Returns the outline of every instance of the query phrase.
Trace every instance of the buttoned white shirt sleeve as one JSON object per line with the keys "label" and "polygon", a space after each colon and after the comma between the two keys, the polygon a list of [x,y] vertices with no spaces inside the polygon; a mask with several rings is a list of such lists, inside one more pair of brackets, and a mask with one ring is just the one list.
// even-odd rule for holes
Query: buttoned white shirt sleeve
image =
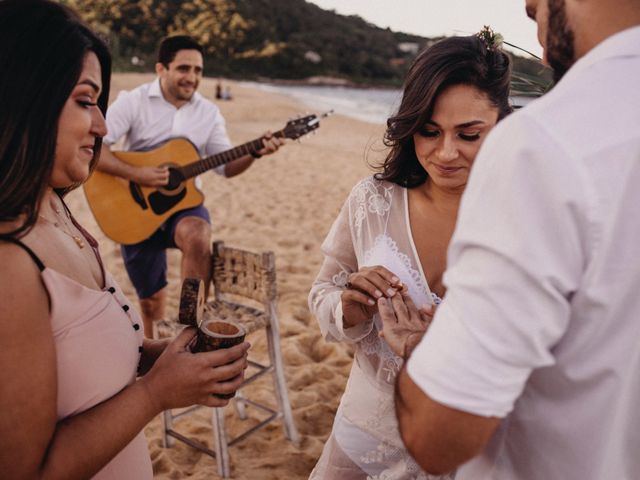
{"label": "buttoned white shirt sleeve", "polygon": [[128,133],[136,118],[137,114],[137,107],[140,102],[131,97],[139,95],[139,91],[121,91],[116,99],[108,108],[106,119],[107,129],[107,134],[104,138],[104,143],[110,146],[117,142]]}
{"label": "buttoned white shirt sleeve", "polygon": [[205,145],[205,151],[206,155],[212,155],[231,149],[232,145],[226,129],[226,122],[220,111],[216,109],[217,110],[212,111],[212,119],[211,117],[212,127]]}
{"label": "buttoned white shirt sleeve", "polygon": [[[215,109],[212,113],[212,127],[205,145],[204,147],[206,156],[208,156],[217,154],[233,148],[226,129],[226,121],[219,110]],[[212,170],[216,173],[225,177],[225,165],[222,165]]]}
{"label": "buttoned white shirt sleeve", "polygon": [[571,153],[558,144],[548,132],[549,125],[538,125],[523,110],[500,123],[490,135],[477,158],[461,204],[458,221],[448,253],[448,268],[444,278],[447,292],[430,328],[408,361],[408,375],[429,397],[442,404],[478,415],[504,417],[511,411],[533,370],[554,364],[553,348],[568,328],[572,293],[577,289],[588,258],[593,238],[589,220],[584,213],[590,211],[587,198],[591,188],[586,178],[578,176]]}

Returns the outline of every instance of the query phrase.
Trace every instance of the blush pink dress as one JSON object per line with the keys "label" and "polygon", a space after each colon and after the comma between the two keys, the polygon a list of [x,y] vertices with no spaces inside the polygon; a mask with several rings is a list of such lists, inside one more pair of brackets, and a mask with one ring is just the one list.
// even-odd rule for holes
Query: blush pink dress
{"label": "blush pink dress", "polygon": [[[33,251],[18,241],[13,241],[29,253],[40,269],[42,280],[50,298],[50,318],[57,355],[57,383],[58,387],[57,410],[58,421],[81,413],[110,398],[135,381],[142,348],[143,335],[141,318],[111,276],[103,270],[104,286],[101,291],[88,288],[72,279],[44,265]],[[154,478],[145,435],[142,431],[102,469],[93,478],[97,480],[142,480]],[[96,241],[81,229],[94,250],[102,269]],[[105,419],[105,430],[110,426]]]}

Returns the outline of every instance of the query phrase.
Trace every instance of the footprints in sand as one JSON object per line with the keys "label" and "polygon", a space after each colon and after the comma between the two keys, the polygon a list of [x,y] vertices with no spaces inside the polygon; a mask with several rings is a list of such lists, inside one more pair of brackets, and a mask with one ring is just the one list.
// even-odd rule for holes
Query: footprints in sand
{"label": "footprints in sand", "polygon": [[325,342],[317,331],[300,335],[287,345],[283,351],[285,358],[286,365],[295,365],[324,362],[330,355],[336,351],[336,346]]}

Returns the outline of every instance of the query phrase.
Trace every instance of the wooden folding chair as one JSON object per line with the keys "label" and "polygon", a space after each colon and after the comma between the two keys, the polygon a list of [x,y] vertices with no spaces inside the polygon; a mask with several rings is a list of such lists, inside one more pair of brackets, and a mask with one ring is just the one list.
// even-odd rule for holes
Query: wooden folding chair
{"label": "wooden folding chair", "polygon": [[[173,430],[173,421],[177,418],[192,412],[194,408],[175,413],[171,411],[164,412],[164,447],[172,446],[174,437],[217,459],[218,472],[224,479],[230,476],[229,448],[272,421],[282,419],[287,438],[296,444],[299,442],[299,436],[294,423],[286,385],[280,347],[279,328],[276,310],[277,293],[276,284],[275,257],[273,252],[255,253],[240,249],[226,247],[222,241],[213,242],[212,268],[215,299],[205,306],[205,320],[212,318],[231,319],[243,325],[248,334],[257,330],[264,330],[267,339],[269,362],[267,366],[249,359],[250,368],[254,373],[246,377],[232,402],[240,419],[247,419],[246,406],[252,406],[268,414],[268,417],[233,439],[227,439],[224,424],[224,408],[212,408],[212,422],[215,440],[215,452]],[[271,374],[274,384],[275,408],[247,398],[240,389],[266,374]]]}

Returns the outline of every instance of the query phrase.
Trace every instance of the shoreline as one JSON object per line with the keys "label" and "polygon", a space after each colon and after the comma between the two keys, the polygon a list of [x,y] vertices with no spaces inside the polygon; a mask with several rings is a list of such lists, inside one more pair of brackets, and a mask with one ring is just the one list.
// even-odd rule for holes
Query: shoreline
{"label": "shoreline", "polygon": [[[313,86],[334,87],[338,86],[360,90],[375,89],[385,89],[394,90],[402,88],[402,84],[376,83],[365,83],[357,82],[347,78],[324,75],[313,76],[299,79],[290,79],[265,77],[258,75],[257,76],[248,78],[235,78],[220,76],[208,76],[204,78],[215,80],[220,79],[226,82],[252,82],[286,86],[288,85],[295,86]],[[146,72],[130,71],[115,71],[113,75],[146,75]]]}
{"label": "shoreline", "polygon": [[377,84],[368,84],[355,82],[345,78],[322,76],[316,76],[303,79],[273,79],[265,77],[257,77],[256,82],[269,84],[286,86],[329,87],[339,87],[350,88],[356,90],[399,90],[403,85]]}

